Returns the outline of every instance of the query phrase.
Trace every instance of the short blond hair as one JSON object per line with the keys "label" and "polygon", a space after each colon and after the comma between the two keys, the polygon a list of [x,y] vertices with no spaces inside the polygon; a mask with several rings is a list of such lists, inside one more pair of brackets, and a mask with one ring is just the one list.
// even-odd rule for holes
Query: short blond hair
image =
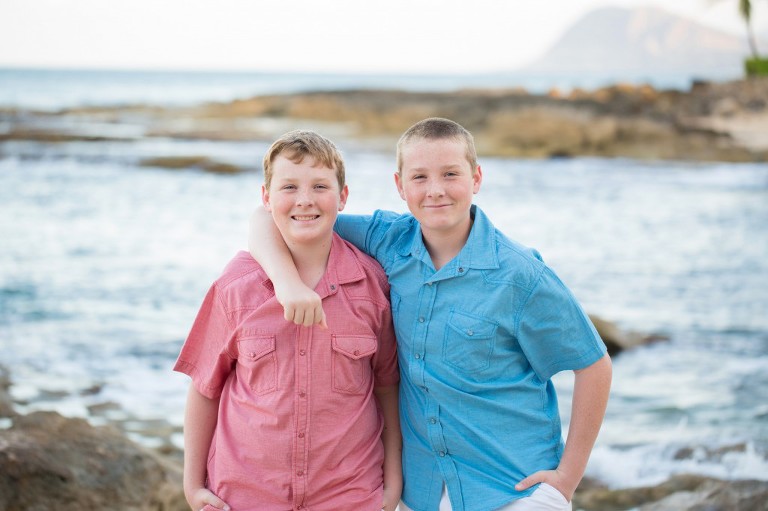
{"label": "short blond hair", "polygon": [[471,167],[473,176],[477,168],[477,154],[473,137],[471,133],[462,126],[454,121],[444,118],[432,117],[418,122],[406,130],[400,138],[397,144],[397,157],[398,173],[402,173],[403,163],[403,159],[402,155],[403,149],[410,141],[417,139],[436,140],[445,139],[450,139],[464,142],[466,150],[466,157]]}
{"label": "short blond hair", "polygon": [[341,153],[332,141],[313,131],[307,130],[294,130],[284,134],[274,141],[263,158],[264,187],[269,189],[273,173],[273,164],[276,158],[282,155],[294,163],[299,164],[307,157],[313,158],[316,165],[321,165],[327,168],[335,170],[340,190],[345,187],[345,170],[344,163]]}

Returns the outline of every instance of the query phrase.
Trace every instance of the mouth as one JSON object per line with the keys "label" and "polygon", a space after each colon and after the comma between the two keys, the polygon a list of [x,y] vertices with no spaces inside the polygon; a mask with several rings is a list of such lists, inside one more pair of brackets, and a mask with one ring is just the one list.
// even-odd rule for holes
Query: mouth
{"label": "mouth", "polygon": [[291,220],[302,222],[312,221],[318,219],[320,215],[295,215],[291,216]]}

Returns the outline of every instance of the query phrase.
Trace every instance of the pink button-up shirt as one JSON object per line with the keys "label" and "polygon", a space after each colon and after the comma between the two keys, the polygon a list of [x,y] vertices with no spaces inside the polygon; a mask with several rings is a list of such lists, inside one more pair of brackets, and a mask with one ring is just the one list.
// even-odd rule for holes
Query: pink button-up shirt
{"label": "pink button-up shirt", "polygon": [[174,369],[190,375],[197,391],[209,398],[220,398],[218,421],[210,449],[208,465],[208,488],[229,504],[233,511],[346,511],[381,510],[383,483],[382,415],[373,394],[373,386],[387,386],[399,382],[395,341],[388,298],[389,286],[380,265],[334,234],[327,271],[315,290],[322,298],[329,329],[301,327],[286,321],[267,275],[246,251],[236,255],[207,294]]}

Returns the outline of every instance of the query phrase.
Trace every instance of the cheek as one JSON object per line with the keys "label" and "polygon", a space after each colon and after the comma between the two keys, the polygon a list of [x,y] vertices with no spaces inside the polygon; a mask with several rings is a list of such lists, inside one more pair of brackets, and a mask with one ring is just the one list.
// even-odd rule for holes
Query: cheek
{"label": "cheek", "polygon": [[401,195],[406,201],[412,201],[418,198],[421,194],[419,190],[413,186],[408,187],[403,187]]}

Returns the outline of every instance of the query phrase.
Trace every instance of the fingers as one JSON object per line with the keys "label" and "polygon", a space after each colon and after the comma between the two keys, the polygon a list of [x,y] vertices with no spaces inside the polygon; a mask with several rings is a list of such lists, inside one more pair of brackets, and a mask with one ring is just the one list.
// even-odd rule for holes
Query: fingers
{"label": "fingers", "polygon": [[303,320],[301,323],[304,327],[310,327],[317,322],[315,320],[316,309],[314,307],[313,309],[307,310],[304,315]]}
{"label": "fingers", "polygon": [[536,484],[544,481],[543,472],[537,472],[525,478],[515,485],[515,489],[518,491],[524,490]]}
{"label": "fingers", "polygon": [[321,307],[320,312],[320,319],[319,326],[324,329],[328,329],[328,327],[325,314]]}
{"label": "fingers", "polygon": [[196,492],[194,500],[190,500],[190,504],[194,504],[193,509],[199,509],[202,511],[207,505],[224,511],[230,511],[229,505],[224,501],[218,497],[212,492],[206,488],[202,488]]}
{"label": "fingers", "polygon": [[284,318],[288,321],[300,326],[310,327],[314,325],[318,325],[322,328],[327,329],[327,323],[321,300],[317,300],[314,304],[309,302],[307,303],[284,304]]}
{"label": "fingers", "polygon": [[294,320],[295,313],[295,309],[291,306],[287,305],[284,305],[284,318],[286,321],[293,322]]}
{"label": "fingers", "polygon": [[221,510],[226,511],[230,511],[230,507],[222,500],[211,493],[205,500],[205,504],[209,505]]}

